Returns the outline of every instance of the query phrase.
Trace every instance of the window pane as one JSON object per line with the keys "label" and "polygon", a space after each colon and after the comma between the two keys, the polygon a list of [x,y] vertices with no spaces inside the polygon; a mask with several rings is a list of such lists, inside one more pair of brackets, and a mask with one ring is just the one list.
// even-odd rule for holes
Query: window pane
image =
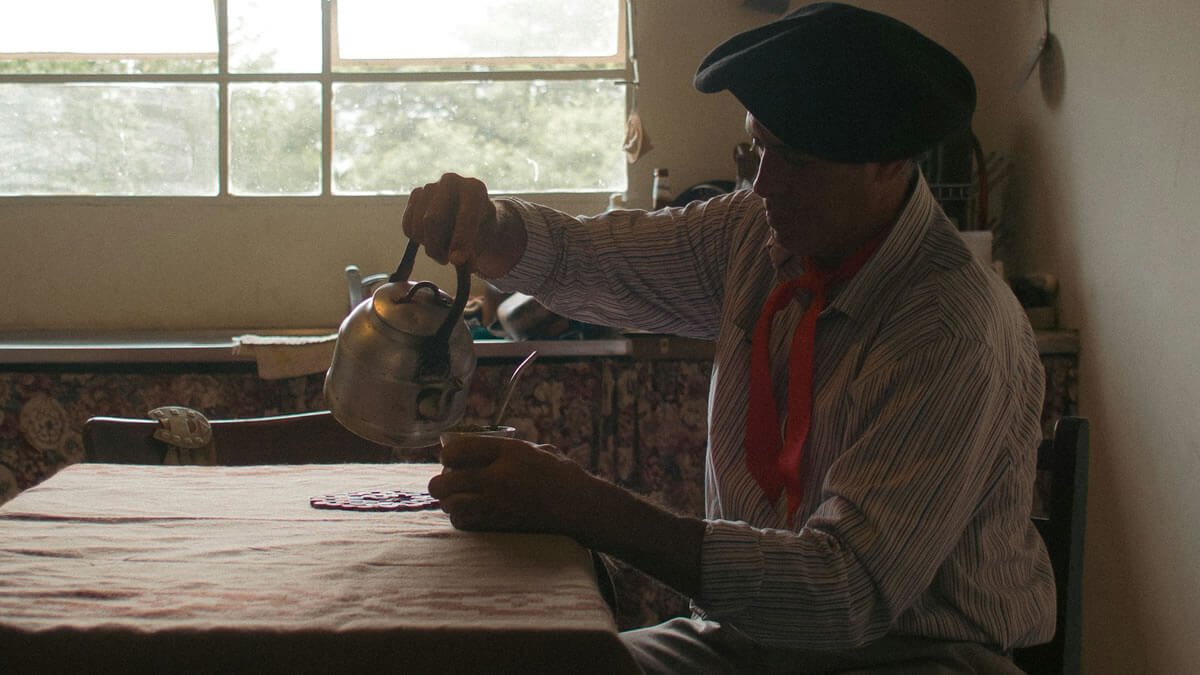
{"label": "window pane", "polygon": [[39,0],[7,3],[0,26],[0,69],[6,72],[214,72],[216,64],[217,43],[214,5],[211,0],[104,0]]}
{"label": "window pane", "polygon": [[402,193],[432,180],[445,171],[473,174],[486,181],[493,191],[518,192],[569,190],[621,191],[626,188],[625,160],[622,148],[625,110],[625,91],[610,81],[480,82],[367,84],[342,84],[334,88],[334,191],[342,194],[369,192]]}
{"label": "window pane", "polygon": [[615,57],[619,55],[619,37],[622,33],[619,0],[477,0],[470,3],[379,0],[337,0],[337,55],[341,60],[369,59],[476,59],[500,57]]}
{"label": "window pane", "polygon": [[217,86],[210,84],[139,85],[63,84],[25,85],[0,83],[0,148],[0,194],[197,195],[212,195],[217,193]]}
{"label": "window pane", "polygon": [[230,86],[230,192],[241,195],[295,195],[316,194],[320,192],[321,134],[320,87],[318,83],[281,83],[277,84],[234,84]]}
{"label": "window pane", "polygon": [[322,51],[321,0],[229,0],[230,72],[250,73],[285,72],[310,73],[320,72]]}

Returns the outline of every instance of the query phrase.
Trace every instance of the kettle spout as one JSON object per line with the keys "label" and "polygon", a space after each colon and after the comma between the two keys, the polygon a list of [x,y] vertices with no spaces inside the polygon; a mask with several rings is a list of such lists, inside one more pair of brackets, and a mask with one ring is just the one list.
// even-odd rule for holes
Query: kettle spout
{"label": "kettle spout", "polygon": [[377,273],[363,277],[358,266],[352,264],[347,266],[344,271],[348,290],[349,310],[352,310],[374,291],[375,287],[388,281],[389,275],[385,273]]}

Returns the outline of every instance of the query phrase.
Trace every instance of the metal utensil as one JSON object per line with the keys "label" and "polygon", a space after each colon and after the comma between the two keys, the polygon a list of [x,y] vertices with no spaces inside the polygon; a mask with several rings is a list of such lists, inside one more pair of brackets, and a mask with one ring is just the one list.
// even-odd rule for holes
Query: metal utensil
{"label": "metal utensil", "polygon": [[535,360],[538,353],[535,349],[519,364],[513,372],[504,390],[495,414],[493,422],[494,426],[500,426],[518,380],[528,365]]}

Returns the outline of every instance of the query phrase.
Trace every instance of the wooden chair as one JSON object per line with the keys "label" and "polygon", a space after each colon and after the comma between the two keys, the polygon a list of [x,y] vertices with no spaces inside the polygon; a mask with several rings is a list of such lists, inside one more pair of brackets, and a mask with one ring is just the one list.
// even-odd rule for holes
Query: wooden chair
{"label": "wooden chair", "polygon": [[1031,675],[1052,674],[1076,675],[1080,670],[1083,547],[1086,517],[1089,439],[1089,424],[1086,418],[1068,416],[1060,419],[1056,425],[1053,438],[1043,442],[1038,452],[1039,486],[1042,508],[1036,510],[1034,516],[1035,524],[1044,540],[1050,556],[1057,587],[1057,616],[1055,637],[1048,643],[1014,650],[1014,662]]}
{"label": "wooden chair", "polygon": [[[370,463],[404,461],[433,461],[434,456],[400,456],[391,448],[362,439],[346,429],[327,411],[238,419],[206,420],[199,412],[185,408],[170,407],[152,411],[159,419],[92,417],[86,421],[83,429],[84,461],[106,463],[141,464],[194,464],[237,465],[327,463]],[[205,443],[181,441],[167,422],[185,424],[203,441],[206,426],[212,432]]]}

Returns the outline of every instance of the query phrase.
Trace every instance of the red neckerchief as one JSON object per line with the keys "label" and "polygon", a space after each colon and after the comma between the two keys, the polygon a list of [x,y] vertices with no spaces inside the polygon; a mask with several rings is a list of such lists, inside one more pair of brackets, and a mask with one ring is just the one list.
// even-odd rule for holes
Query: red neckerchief
{"label": "red neckerchief", "polygon": [[[753,332],[751,360],[750,394],[745,436],[746,459],[749,470],[773,504],[782,490],[786,489],[789,524],[800,504],[803,484],[801,469],[804,447],[811,423],[814,337],[817,319],[825,304],[827,290],[830,284],[849,279],[861,269],[882,243],[889,232],[890,228],[864,244],[856,253],[833,269],[822,268],[811,258],[803,259],[805,271],[800,277],[782,282],[769,295]],[[790,350],[786,436],[782,437],[772,382],[769,357],[770,335],[773,319],[802,289],[810,292],[810,301],[794,333]]]}

